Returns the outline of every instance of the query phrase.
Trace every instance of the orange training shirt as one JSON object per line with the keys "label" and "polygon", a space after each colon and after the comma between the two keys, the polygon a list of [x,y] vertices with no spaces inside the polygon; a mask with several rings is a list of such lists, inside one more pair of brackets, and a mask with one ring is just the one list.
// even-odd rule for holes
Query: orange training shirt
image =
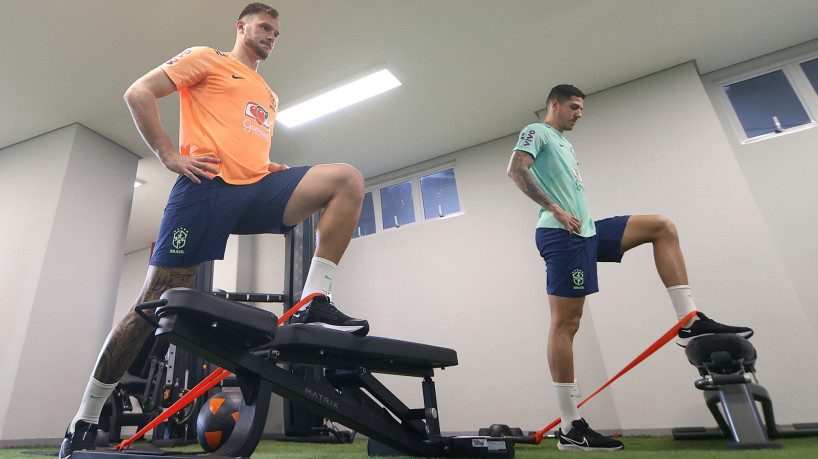
{"label": "orange training shirt", "polygon": [[192,47],[160,66],[173,82],[180,93],[180,150],[182,154],[192,156],[212,156],[221,160],[220,164],[213,165],[221,171],[217,174],[230,184],[243,184],[254,183],[269,173],[269,151],[278,104],[278,98],[259,74],[237,60],[228,53],[205,47]]}

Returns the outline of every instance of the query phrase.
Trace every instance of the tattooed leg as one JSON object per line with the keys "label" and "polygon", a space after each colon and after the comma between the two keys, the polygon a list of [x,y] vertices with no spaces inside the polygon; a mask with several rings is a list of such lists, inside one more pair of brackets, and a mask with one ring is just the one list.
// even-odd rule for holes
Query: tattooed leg
{"label": "tattooed leg", "polygon": [[[94,378],[103,383],[110,384],[118,382],[124,374],[145,341],[155,329],[143,319],[137,315],[133,306],[109,334],[98,358],[93,374]],[[172,288],[191,287],[199,268],[199,265],[193,267],[177,268],[150,266],[146,280],[134,306],[144,302],[159,299],[163,292]],[[152,314],[152,310],[145,313]]]}

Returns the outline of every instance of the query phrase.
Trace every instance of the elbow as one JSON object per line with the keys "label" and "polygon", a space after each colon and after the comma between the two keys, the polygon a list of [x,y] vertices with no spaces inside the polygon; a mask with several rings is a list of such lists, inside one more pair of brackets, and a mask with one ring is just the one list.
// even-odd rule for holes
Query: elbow
{"label": "elbow", "polygon": [[518,169],[514,167],[513,168],[513,164],[509,164],[509,165],[506,172],[508,177],[512,179],[512,180],[516,180],[516,178],[518,174]]}
{"label": "elbow", "polygon": [[129,107],[132,103],[133,99],[134,99],[136,90],[135,91],[134,85],[131,85],[125,92],[123,95],[123,99],[126,103]]}
{"label": "elbow", "polygon": [[134,105],[139,98],[143,96],[146,91],[144,87],[137,81],[132,84],[125,92],[123,95],[123,99],[129,107]]}

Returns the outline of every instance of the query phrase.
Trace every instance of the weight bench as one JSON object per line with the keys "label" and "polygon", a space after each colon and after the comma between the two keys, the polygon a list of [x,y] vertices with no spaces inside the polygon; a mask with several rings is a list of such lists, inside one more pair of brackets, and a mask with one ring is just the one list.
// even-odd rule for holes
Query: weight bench
{"label": "weight bench", "polygon": [[[514,457],[513,442],[505,439],[485,437],[441,437],[433,374],[435,369],[457,365],[457,353],[452,349],[373,336],[362,337],[305,324],[277,326],[278,318],[270,312],[192,289],[170,289],[161,296],[161,306],[145,305],[145,309],[156,307],[157,335],[235,374],[243,395],[243,401],[235,427],[228,440],[212,455],[250,457],[259,442],[267,416],[271,393],[275,393],[362,434],[369,438],[369,456],[405,455],[431,457]],[[375,372],[422,378],[423,408],[409,408],[375,378]],[[278,365],[283,363],[324,367],[323,376],[319,378],[299,377]],[[101,452],[75,452],[76,459],[98,459]]]}

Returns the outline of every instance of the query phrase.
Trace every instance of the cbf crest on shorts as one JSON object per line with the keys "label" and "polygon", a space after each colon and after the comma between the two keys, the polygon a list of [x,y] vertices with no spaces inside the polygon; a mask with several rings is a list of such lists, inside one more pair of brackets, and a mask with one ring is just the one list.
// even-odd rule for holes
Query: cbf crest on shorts
{"label": "cbf crest on shorts", "polygon": [[582,269],[576,269],[572,271],[572,276],[574,285],[574,289],[585,289],[585,280],[584,273]]}
{"label": "cbf crest on shorts", "polygon": [[171,241],[172,248],[170,249],[170,253],[175,254],[185,254],[184,248],[186,244],[189,231],[186,227],[180,227],[173,230],[172,243]]}

